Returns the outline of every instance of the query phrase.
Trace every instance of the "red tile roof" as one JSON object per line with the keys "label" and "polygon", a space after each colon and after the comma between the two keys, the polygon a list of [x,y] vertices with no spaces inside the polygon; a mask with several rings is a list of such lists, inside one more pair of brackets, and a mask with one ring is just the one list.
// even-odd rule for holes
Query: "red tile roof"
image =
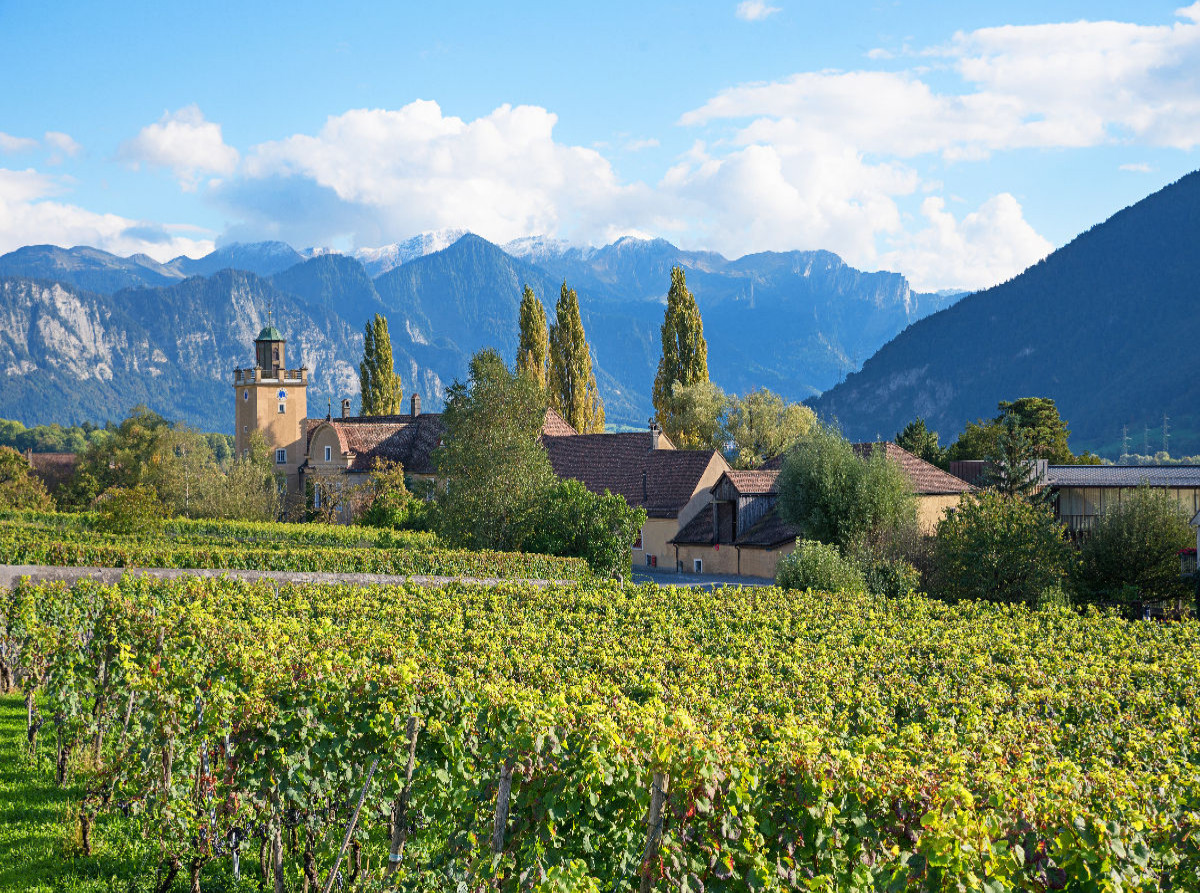
{"label": "red tile roof", "polygon": [[[440,413],[422,413],[417,415],[365,416],[308,420],[308,443],[320,425],[328,425],[337,433],[341,452],[355,454],[347,469],[352,472],[369,472],[377,458],[401,464],[406,472],[413,474],[433,475],[437,472],[432,453],[442,441],[444,429]],[[577,432],[554,409],[547,409],[543,429],[543,435],[574,436]]]}
{"label": "red tile roof", "polygon": [[78,463],[78,459],[75,453],[56,452],[52,453],[36,453],[28,452],[25,454],[34,475],[41,479],[48,489],[52,491],[66,483],[74,476]]}
{"label": "red tile roof", "polygon": [[706,470],[714,460],[724,463],[715,451],[666,449],[650,450],[651,434],[646,431],[609,434],[588,434],[558,437],[549,436],[542,438],[553,468],[558,477],[580,480],[592,492],[601,493],[606,490],[623,495],[631,506],[646,508],[649,517],[675,517],[694,495]]}
{"label": "red tile roof", "polygon": [[424,413],[419,415],[370,416],[309,420],[308,443],[321,426],[331,427],[337,434],[342,453],[354,454],[347,469],[352,472],[369,472],[377,459],[400,463],[407,473],[432,475],[437,472],[431,455],[441,441],[444,430],[440,413]]}
{"label": "red tile roof", "polygon": [[548,436],[572,436],[579,433],[553,408],[547,408],[543,428],[543,435]]}
{"label": "red tile roof", "polygon": [[777,481],[780,471],[772,469],[754,469],[752,470],[730,470],[724,475],[736,491],[743,495],[777,493]]}
{"label": "red tile roof", "polygon": [[852,446],[860,457],[867,458],[876,447],[883,447],[888,458],[898,463],[912,482],[914,492],[918,495],[950,495],[971,492],[973,488],[963,480],[921,459],[893,442],[857,443]]}

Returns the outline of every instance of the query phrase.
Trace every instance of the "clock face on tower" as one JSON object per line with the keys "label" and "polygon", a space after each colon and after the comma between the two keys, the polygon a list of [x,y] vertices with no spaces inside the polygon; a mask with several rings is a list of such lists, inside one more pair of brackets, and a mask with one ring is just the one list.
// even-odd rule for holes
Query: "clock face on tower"
{"label": "clock face on tower", "polygon": [[287,396],[286,390],[281,388],[277,391],[277,396],[279,400],[285,400]]}

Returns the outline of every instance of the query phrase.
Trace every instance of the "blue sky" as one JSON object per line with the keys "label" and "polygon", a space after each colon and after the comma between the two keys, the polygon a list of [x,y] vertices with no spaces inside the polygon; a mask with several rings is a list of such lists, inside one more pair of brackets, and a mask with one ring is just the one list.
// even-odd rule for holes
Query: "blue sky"
{"label": "blue sky", "polygon": [[785,0],[696,3],[550,3],[28,4],[0,1],[2,98],[0,102],[0,252],[30,243],[91,244],[120,254],[199,255],[224,241],[280,238],[297,246],[374,247],[444,226],[468,228],[498,242],[538,233],[595,245],[632,232],[736,256],[758,250],[829,249],[862,269],[898,269],[920,288],[981,287],[1009,277],[1094,223],[1200,166],[1200,3],[802,3]]}

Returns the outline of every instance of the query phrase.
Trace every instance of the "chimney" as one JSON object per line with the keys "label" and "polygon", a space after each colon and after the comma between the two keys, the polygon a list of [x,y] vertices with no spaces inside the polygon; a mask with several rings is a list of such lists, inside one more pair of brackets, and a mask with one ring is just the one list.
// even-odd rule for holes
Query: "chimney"
{"label": "chimney", "polygon": [[661,429],[655,421],[651,420],[649,424],[651,450],[655,450],[659,449],[659,444],[661,432]]}
{"label": "chimney", "polygon": [[351,402],[350,398],[343,398],[341,402],[341,418],[348,418],[350,415]]}
{"label": "chimney", "polygon": [[421,411],[421,403],[419,393],[418,395],[415,391],[411,396],[410,404],[411,414],[414,417],[419,416]]}

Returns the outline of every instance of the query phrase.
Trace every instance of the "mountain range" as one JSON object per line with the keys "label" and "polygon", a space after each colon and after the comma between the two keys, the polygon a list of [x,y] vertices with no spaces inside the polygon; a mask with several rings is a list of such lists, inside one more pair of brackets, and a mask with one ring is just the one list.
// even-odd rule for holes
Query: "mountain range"
{"label": "mountain range", "polygon": [[1200,295],[1200,171],[1186,176],[1088,230],[1012,280],[968,296],[900,332],[846,380],[810,402],[824,418],[836,418],[850,439],[889,437],[918,415],[948,443],[971,420],[995,415],[998,401],[1027,396],[1052,397],[1070,426],[1072,448],[1114,457],[1127,450],[1155,452],[1166,442],[1174,456],[1200,454],[1200,380],[1191,364],[1198,348],[1192,327]]}
{"label": "mountain range", "polygon": [[622,239],[602,248],[579,248],[549,239],[527,239],[501,247],[470,233],[443,231],[353,256],[322,250],[299,251],[281,242],[227,245],[200,259],[181,257],[163,264],[141,255],[122,258],[88,247],[27,246],[0,258],[0,415],[31,424],[120,418],[140,401],[166,416],[209,430],[229,430],[231,370],[252,361],[252,339],[270,315],[289,340],[289,362],[310,367],[309,415],[356,393],[364,323],[377,311],[388,317],[397,369],[407,394],[415,389],[430,410],[439,407],[447,384],[464,374],[472,352],[489,345],[511,359],[516,349],[518,306],[526,283],[542,298],[550,318],[563,281],[577,290],[609,424],[641,426],[652,412],[649,396],[660,352],[660,329],[672,265],[683,265],[705,321],[712,380],[738,394],[764,386],[798,400],[829,388],[905,326],[954,301],[954,295],[915,293],[898,273],[857,271],[826,251],[763,253],[730,260],[712,252],[686,252],[663,240]]}

